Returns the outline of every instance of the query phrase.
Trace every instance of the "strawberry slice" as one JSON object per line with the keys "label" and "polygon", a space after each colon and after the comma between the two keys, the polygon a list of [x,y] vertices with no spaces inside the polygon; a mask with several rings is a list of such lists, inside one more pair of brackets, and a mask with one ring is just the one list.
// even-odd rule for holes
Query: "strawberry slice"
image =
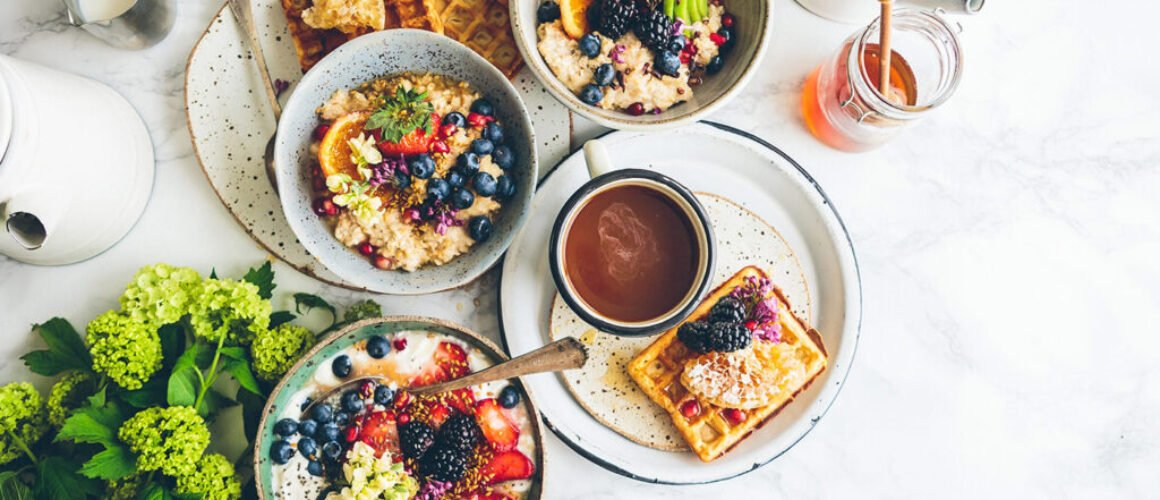
{"label": "strawberry slice", "polygon": [[475,409],[477,420],[486,439],[498,451],[505,452],[516,448],[520,435],[518,426],[509,419],[494,398],[480,400],[476,405]]}
{"label": "strawberry slice", "polygon": [[443,382],[466,375],[470,370],[467,363],[467,355],[463,348],[454,343],[446,342],[441,342],[437,347],[433,356],[433,362],[426,365],[411,381],[411,386],[423,386]]}
{"label": "strawberry slice", "polygon": [[481,475],[488,478],[488,484],[495,484],[506,481],[527,479],[531,477],[535,471],[535,467],[531,460],[518,451],[513,450],[498,453],[485,465],[480,470]]}
{"label": "strawberry slice", "polygon": [[470,388],[466,388],[456,390],[446,396],[446,400],[449,405],[462,413],[470,415],[474,414],[474,406],[476,402],[475,396],[473,392]]}
{"label": "strawberry slice", "polygon": [[361,432],[358,439],[376,450],[378,456],[382,456],[385,451],[389,451],[394,454],[399,453],[398,433],[395,418],[389,411],[375,411],[364,416],[361,421]]}
{"label": "strawberry slice", "polygon": [[[384,141],[380,130],[376,129],[372,133],[381,152],[386,156],[411,155],[429,152],[432,141],[436,139],[439,133],[439,127],[432,127],[432,133],[428,134],[425,127],[419,127],[406,134],[397,142]],[[438,124],[441,120],[438,114],[432,114],[430,119],[432,124]]]}

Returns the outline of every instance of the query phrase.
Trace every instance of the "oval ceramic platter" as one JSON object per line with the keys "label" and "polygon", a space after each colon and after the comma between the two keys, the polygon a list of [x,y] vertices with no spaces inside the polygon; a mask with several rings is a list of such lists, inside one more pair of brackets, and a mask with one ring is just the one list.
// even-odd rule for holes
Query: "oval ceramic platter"
{"label": "oval ceramic platter", "polygon": [[[363,289],[343,280],[323,266],[299,243],[284,217],[277,195],[265,171],[263,157],[266,144],[276,129],[258,71],[247,46],[244,33],[227,5],[218,12],[190,54],[186,70],[186,114],[195,154],[211,185],[225,206],[253,239],[279,258],[300,271],[328,283],[352,289]],[[545,164],[553,164],[569,153],[571,137],[571,115],[564,106],[550,96],[526,67],[512,82],[526,105],[536,129],[538,158]],[[290,82],[290,87],[279,96],[283,104],[302,74],[281,4],[278,0],[251,0],[254,17],[272,78]]]}
{"label": "oval ceramic platter", "polygon": [[[745,264],[761,266],[791,299],[792,307],[820,331],[829,354],[829,367],[803,392],[780,412],[725,455],[707,464],[682,449],[684,442],[659,435],[630,439],[621,434],[644,428],[635,419],[657,418],[649,408],[610,412],[615,403],[594,398],[573,396],[573,389],[597,390],[591,377],[581,379],[576,371],[567,375],[543,374],[525,377],[524,382],[537,395],[545,425],[574,450],[606,469],[642,481],[672,484],[697,484],[718,481],[741,475],[771,462],[803,438],[827,411],[841,389],[857,348],[861,318],[861,285],[855,254],[843,223],[823,191],[802,167],[775,147],[755,137],[723,125],[705,122],[661,133],[615,132],[602,137],[616,166],[655,169],[685,184],[702,198],[728,199],[743,216],[717,214],[714,230],[719,241],[768,241],[768,247],[746,243],[720,246],[729,255],[719,258],[717,285]],[[555,218],[567,197],[589,179],[581,152],[564,159],[541,183],[532,207],[532,216],[507,252],[500,284],[501,324],[506,345],[514,357],[550,342],[556,292],[548,265],[547,243]],[[593,351],[613,353],[593,360],[609,366],[592,368],[597,371],[620,370],[630,357],[614,348]],[[564,326],[572,334],[581,330],[581,341],[623,343],[594,332],[585,340],[582,327]],[[628,379],[613,372],[605,382],[612,393]],[[743,234],[769,226],[779,237]],[[556,326],[567,324],[566,312],[556,311]],[[730,205],[711,199],[718,212],[727,212]],[[620,387],[627,398],[631,391]]]}
{"label": "oval ceramic platter", "polygon": [[[449,340],[466,350],[468,364],[475,371],[508,359],[497,346],[473,331],[456,324],[438,319],[413,316],[393,316],[365,320],[351,324],[323,339],[295,364],[272,391],[261,418],[253,457],[259,497],[265,499],[294,498],[316,498],[301,491],[291,492],[287,488],[298,487],[309,490],[323,488],[322,480],[313,478],[305,469],[306,460],[296,453],[286,465],[276,468],[270,456],[270,448],[278,437],[274,433],[274,423],[284,418],[298,418],[309,400],[342,383],[330,370],[332,360],[342,354],[348,354],[355,363],[349,379],[380,373],[397,373],[407,367],[419,369],[418,360],[433,357],[439,348],[436,343]],[[530,433],[521,434],[515,450],[526,455],[534,465],[534,471],[529,479],[505,484],[523,491],[528,500],[539,500],[543,494],[544,462],[542,438],[534,400],[518,380],[511,380],[517,389],[523,389],[519,405],[511,409],[498,409],[505,417],[525,424]],[[400,337],[407,340],[405,350],[391,349],[383,359],[372,359],[365,350],[366,340],[373,336],[383,336],[395,343]],[[492,398],[507,382],[502,381],[475,388],[477,399]]]}

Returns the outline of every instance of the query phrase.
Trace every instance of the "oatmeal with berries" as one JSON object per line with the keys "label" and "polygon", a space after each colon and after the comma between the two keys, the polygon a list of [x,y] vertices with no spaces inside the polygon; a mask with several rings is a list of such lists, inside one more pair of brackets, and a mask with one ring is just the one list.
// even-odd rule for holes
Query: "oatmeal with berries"
{"label": "oatmeal with berries", "polygon": [[553,74],[586,104],[630,114],[657,113],[692,98],[694,88],[722,69],[725,56],[734,41],[734,19],[717,0],[669,0],[662,2],[640,2],[630,0],[545,0],[538,9],[537,47]]}
{"label": "oatmeal with berries", "polygon": [[368,258],[377,268],[413,271],[425,265],[443,265],[491,236],[494,218],[517,188],[512,169],[516,160],[511,148],[504,144],[504,128],[495,118],[493,105],[465,82],[434,74],[404,74],[373,80],[353,89],[339,91],[317,109],[320,121],[311,150],[317,154],[318,164],[314,170],[315,212],[331,224],[336,239]]}
{"label": "oatmeal with berries", "polygon": [[518,387],[502,380],[435,395],[413,395],[405,388],[443,382],[486,368],[491,364],[485,354],[453,336],[427,331],[403,331],[387,335],[375,335],[357,342],[320,362],[304,387],[292,395],[273,426],[273,440],[267,453],[273,464],[273,486],[276,499],[317,498],[331,500],[363,498],[408,499],[499,499],[514,500],[527,497],[539,472],[532,413]]}

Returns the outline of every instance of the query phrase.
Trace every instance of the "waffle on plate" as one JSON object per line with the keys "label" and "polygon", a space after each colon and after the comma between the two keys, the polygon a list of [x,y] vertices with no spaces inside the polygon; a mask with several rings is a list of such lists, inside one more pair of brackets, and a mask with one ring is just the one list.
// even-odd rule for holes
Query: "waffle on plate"
{"label": "waffle on plate", "polygon": [[422,29],[446,35],[462,43],[484,57],[510,78],[523,66],[512,32],[506,0],[281,0],[302,69],[306,72],[325,55],[350,39],[381,29],[404,28]]}
{"label": "waffle on plate", "polygon": [[[633,379],[650,398],[668,412],[677,428],[697,456],[705,462],[714,460],[739,443],[788,404],[812,382],[827,367],[827,354],[817,331],[794,315],[780,289],[772,286],[768,296],[777,303],[776,323],[781,327],[778,342],[754,338],[750,347],[732,352],[698,352],[690,349],[677,337],[678,326],[668,330],[630,362],[627,369]],[[759,268],[749,266],[741,270],[710,294],[685,322],[706,320],[713,305],[749,280],[768,279]]]}

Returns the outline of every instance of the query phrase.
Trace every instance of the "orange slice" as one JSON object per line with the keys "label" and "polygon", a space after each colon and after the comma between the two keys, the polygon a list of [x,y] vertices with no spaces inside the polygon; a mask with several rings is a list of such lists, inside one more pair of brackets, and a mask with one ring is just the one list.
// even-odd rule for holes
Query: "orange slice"
{"label": "orange slice", "polygon": [[587,11],[593,0],[560,0],[561,19],[564,30],[572,39],[578,39],[589,31]]}
{"label": "orange slice", "polygon": [[326,177],[339,173],[347,173],[358,180],[357,166],[351,159],[351,149],[348,140],[358,137],[360,133],[364,133],[364,125],[371,113],[367,111],[348,113],[334,121],[320,143],[318,153],[318,158],[321,170]]}

